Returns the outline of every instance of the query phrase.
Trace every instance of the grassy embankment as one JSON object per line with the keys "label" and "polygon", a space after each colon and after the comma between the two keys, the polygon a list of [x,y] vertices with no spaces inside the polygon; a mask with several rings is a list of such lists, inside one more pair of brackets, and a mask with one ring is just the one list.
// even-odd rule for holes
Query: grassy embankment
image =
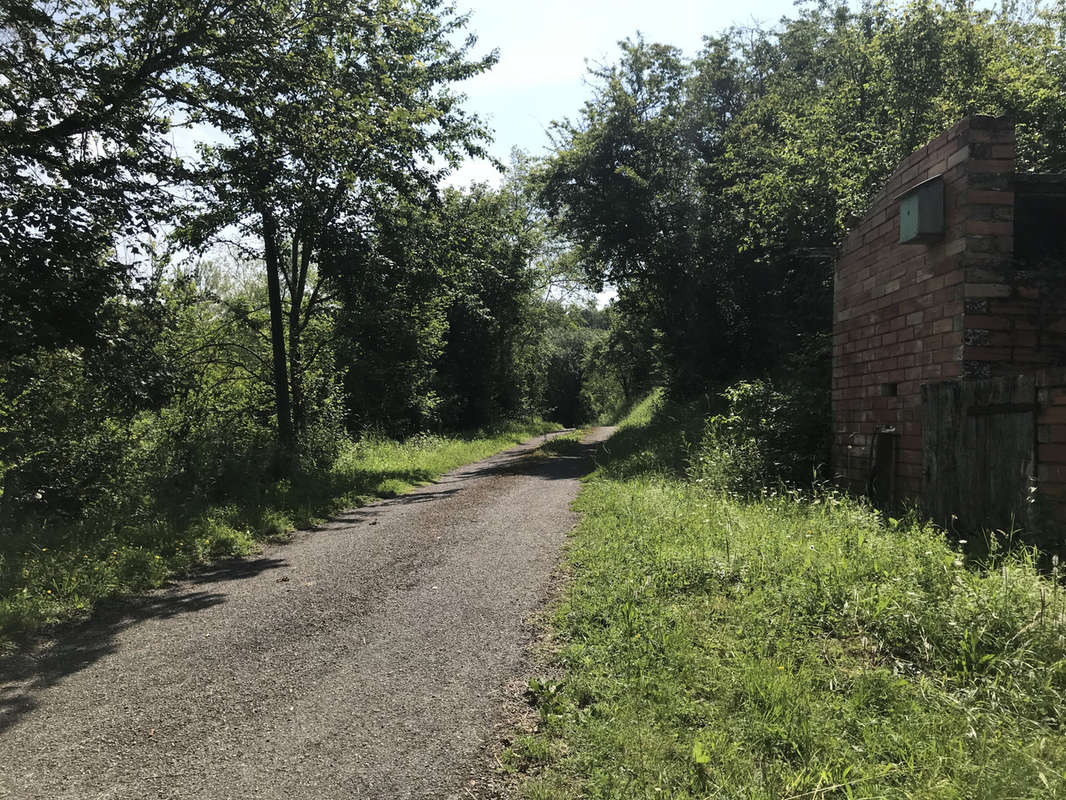
{"label": "grassy embankment", "polygon": [[685,431],[698,437],[700,419],[684,409],[661,408],[654,399],[636,408],[611,442],[606,462],[587,482],[576,504],[583,516],[569,547],[570,584],[552,619],[556,676],[530,682],[539,712],[539,730],[515,741],[502,762],[520,773],[526,798],[995,798],[1066,797],[1066,594],[1056,578],[1039,575],[1028,552],[999,550],[976,564],[930,526],[881,520],[867,508],[828,492],[812,500],[781,491],[750,502],[709,491],[685,475]]}
{"label": "grassy embankment", "polygon": [[198,511],[193,518],[97,519],[66,529],[54,528],[29,537],[0,536],[0,652],[10,648],[18,636],[88,614],[99,601],[152,589],[204,563],[254,553],[262,541],[283,536],[294,528],[306,527],[340,509],[396,495],[433,480],[451,469],[486,457],[530,437],[559,428],[553,423],[528,422],[469,437],[417,436],[401,442],[372,437],[346,444],[327,475],[304,476],[267,487],[248,487],[232,505]]}

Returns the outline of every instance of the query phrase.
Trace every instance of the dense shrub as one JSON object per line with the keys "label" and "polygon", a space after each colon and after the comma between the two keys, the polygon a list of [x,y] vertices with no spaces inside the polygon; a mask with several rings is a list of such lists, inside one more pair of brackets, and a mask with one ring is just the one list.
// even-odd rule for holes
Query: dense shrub
{"label": "dense shrub", "polygon": [[726,409],[707,418],[701,440],[692,453],[689,466],[689,477],[712,488],[752,495],[765,487],[779,483],[809,486],[828,460],[828,399],[817,388],[804,384],[796,384],[779,389],[769,380],[740,381],[720,393]]}

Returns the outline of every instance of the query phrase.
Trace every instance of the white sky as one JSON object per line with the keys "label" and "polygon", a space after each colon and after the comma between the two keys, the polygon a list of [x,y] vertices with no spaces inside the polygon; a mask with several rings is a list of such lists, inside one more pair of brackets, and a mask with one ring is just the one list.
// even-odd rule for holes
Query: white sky
{"label": "white sky", "polygon": [[[504,0],[456,0],[459,10],[472,12],[467,30],[479,36],[475,52],[479,55],[498,48],[501,60],[491,71],[466,82],[461,88],[469,97],[466,107],[482,116],[496,132],[492,154],[506,164],[511,148],[516,146],[540,156],[549,145],[548,128],[553,119],[575,118],[590,91],[585,82],[586,62],[610,64],[617,60],[618,42],[639,32],[648,40],[679,46],[689,57],[698,53],[704,36],[717,34],[734,24],[775,23],[783,16],[796,16],[793,0],[752,0],[731,3],[712,0],[540,0],[536,2],[508,2]],[[487,161],[468,162],[450,178],[449,183],[460,185],[476,180],[498,181],[498,175]]]}

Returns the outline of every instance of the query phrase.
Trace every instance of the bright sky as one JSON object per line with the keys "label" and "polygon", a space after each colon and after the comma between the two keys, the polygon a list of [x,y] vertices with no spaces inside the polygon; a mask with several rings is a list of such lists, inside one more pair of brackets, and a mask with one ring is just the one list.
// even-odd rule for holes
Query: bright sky
{"label": "bright sky", "polygon": [[[698,53],[704,36],[719,33],[734,24],[774,23],[783,16],[795,16],[793,0],[747,0],[731,3],[714,0],[538,0],[529,3],[504,0],[457,0],[458,9],[472,12],[467,30],[478,34],[477,54],[499,49],[500,61],[490,72],[468,81],[461,87],[469,97],[467,107],[487,120],[496,133],[492,154],[505,163],[513,146],[540,156],[550,144],[547,129],[552,121],[576,116],[590,91],[585,82],[586,62],[610,64],[617,60],[617,42],[641,32],[647,40],[679,46],[689,57]],[[448,182],[459,185],[475,180],[498,181],[498,175],[488,162],[467,162]]]}

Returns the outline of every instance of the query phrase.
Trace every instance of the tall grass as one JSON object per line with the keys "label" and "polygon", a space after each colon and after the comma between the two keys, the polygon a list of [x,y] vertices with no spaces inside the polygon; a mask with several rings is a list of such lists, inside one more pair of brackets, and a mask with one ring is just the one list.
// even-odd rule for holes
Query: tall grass
{"label": "tall grass", "polygon": [[747,501],[687,479],[683,430],[699,430],[700,415],[653,400],[636,409],[612,443],[609,459],[586,484],[576,506],[584,515],[568,549],[572,581],[552,620],[562,681],[536,681],[540,730],[515,742],[503,761],[524,776],[522,791],[528,798],[1041,798],[1066,796],[1066,596],[1056,576],[1040,575],[1030,550],[1000,547],[980,562],[971,562],[933,527],[889,520],[828,490],[813,498],[782,490]]}
{"label": "tall grass", "polygon": [[88,614],[100,601],[158,587],[170,578],[217,559],[247,555],[256,551],[261,541],[285,535],[295,527],[306,527],[343,507],[362,505],[374,499],[395,496],[430,481],[458,466],[479,460],[537,434],[557,429],[558,425],[536,421],[508,426],[466,437],[421,434],[400,442],[373,435],[344,443],[333,465],[322,471],[297,472],[293,478],[263,486],[253,481],[226,494],[235,499],[228,505],[200,508],[190,501],[191,516],[162,508],[155,518],[96,515],[79,522],[0,536],[0,651],[13,648],[16,639],[30,632]]}

